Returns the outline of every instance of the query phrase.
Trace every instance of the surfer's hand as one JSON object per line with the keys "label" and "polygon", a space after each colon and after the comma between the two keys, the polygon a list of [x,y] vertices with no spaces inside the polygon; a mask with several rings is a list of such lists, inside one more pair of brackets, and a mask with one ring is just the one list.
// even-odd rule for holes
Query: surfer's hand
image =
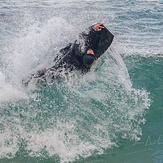
{"label": "surfer's hand", "polygon": [[97,31],[102,31],[100,30],[105,27],[101,26],[104,24],[102,23],[98,23],[94,26],[96,32]]}
{"label": "surfer's hand", "polygon": [[87,52],[87,54],[93,54],[94,56],[94,53],[92,49],[89,49]]}

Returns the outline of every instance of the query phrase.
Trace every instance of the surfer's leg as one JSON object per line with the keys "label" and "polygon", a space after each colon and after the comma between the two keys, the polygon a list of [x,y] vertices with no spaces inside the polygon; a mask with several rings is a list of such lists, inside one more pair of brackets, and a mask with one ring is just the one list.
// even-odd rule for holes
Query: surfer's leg
{"label": "surfer's leg", "polygon": [[23,86],[27,86],[31,81],[34,83],[39,83],[46,82],[46,78],[45,77],[47,70],[48,69],[40,69],[42,70],[37,71],[37,73],[29,75],[28,77],[22,80],[22,84]]}

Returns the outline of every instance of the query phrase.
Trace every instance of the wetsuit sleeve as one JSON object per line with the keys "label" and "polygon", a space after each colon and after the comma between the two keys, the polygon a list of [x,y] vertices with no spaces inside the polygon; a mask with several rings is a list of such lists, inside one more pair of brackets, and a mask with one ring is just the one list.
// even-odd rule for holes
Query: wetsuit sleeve
{"label": "wetsuit sleeve", "polygon": [[95,25],[91,26],[88,28],[89,33],[88,31],[88,33],[83,32],[82,35],[83,39],[84,38],[86,51],[90,49],[91,49],[95,52],[97,49],[99,43],[101,32],[99,31],[95,31],[94,26]]}

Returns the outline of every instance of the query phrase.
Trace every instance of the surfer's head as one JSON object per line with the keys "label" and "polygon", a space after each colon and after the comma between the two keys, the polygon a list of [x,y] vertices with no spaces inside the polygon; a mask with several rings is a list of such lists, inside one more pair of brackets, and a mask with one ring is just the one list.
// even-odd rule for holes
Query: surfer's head
{"label": "surfer's head", "polygon": [[84,57],[84,61],[83,59],[85,65],[92,65],[95,59],[95,57],[94,53],[92,49],[91,49],[87,50],[87,51]]}

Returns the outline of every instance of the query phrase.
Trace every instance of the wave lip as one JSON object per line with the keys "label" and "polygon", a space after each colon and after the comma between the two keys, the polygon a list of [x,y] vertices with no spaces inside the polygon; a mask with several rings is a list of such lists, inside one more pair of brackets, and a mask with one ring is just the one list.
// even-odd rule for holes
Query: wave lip
{"label": "wave lip", "polygon": [[[0,150],[5,149],[4,151],[0,156],[2,158],[6,157],[11,158],[15,157],[19,153],[27,153],[27,157],[36,157],[40,158],[55,157],[55,158],[59,157],[60,162],[66,162],[73,161],[82,157],[85,158],[93,155],[102,154],[107,149],[117,146],[117,142],[122,138],[124,139],[139,140],[142,133],[140,125],[145,123],[144,115],[151,104],[146,91],[133,88],[127,69],[120,55],[112,49],[110,51],[105,53],[103,57],[100,58],[97,64],[93,67],[89,73],[81,77],[74,73],[70,79],[62,83],[51,86],[51,85],[48,86],[39,90],[35,89],[28,93],[28,98],[24,99],[20,99],[15,102],[9,101],[6,102],[1,105],[1,118],[4,130],[3,128],[0,133],[3,138],[2,140]],[[8,142],[7,147],[5,148],[6,142]],[[8,137],[4,137],[4,135],[9,135]]]}

